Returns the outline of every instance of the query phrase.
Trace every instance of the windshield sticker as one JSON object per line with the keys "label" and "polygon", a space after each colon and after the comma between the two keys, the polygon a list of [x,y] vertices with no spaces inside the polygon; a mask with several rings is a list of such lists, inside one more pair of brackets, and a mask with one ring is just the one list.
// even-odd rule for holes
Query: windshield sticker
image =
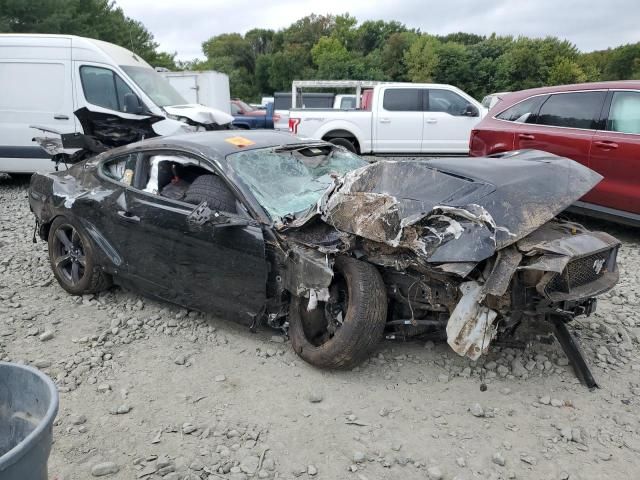
{"label": "windshield sticker", "polygon": [[226,138],[225,141],[234,145],[238,147],[245,147],[250,146],[255,144],[255,142],[243,137],[237,136],[234,137]]}

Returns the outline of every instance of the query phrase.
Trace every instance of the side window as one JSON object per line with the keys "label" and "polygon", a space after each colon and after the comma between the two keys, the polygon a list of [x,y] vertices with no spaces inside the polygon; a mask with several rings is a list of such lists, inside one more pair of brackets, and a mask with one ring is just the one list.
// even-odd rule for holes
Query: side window
{"label": "side window", "polygon": [[241,114],[241,110],[240,109],[235,103],[231,103],[230,106],[232,116],[233,115],[239,115]]}
{"label": "side window", "polygon": [[448,90],[438,89],[429,89],[429,102],[427,111],[434,112],[444,112],[456,116],[462,116],[467,108],[472,104],[456,93]]}
{"label": "side window", "polygon": [[135,183],[135,188],[155,195],[196,205],[206,200],[211,209],[236,213],[235,195],[228,187],[224,180],[207,167],[199,159],[178,153],[152,153],[143,156]]}
{"label": "side window", "polygon": [[536,96],[525,100],[505,110],[496,116],[495,118],[520,123],[535,123],[537,112],[539,110],[540,106],[547,97],[548,96]]}
{"label": "side window", "polygon": [[390,88],[385,90],[383,101],[383,108],[388,111],[422,111],[421,103],[422,90],[413,88]]}
{"label": "side window", "polygon": [[80,71],[81,81],[85,97],[88,102],[92,104],[112,110],[126,112],[124,97],[127,93],[136,95],[134,93],[118,75],[110,69],[90,66],[81,66]]}
{"label": "side window", "polygon": [[137,160],[137,154],[130,154],[110,160],[109,160],[102,164],[102,173],[109,178],[130,187],[133,183]]}
{"label": "side window", "polygon": [[606,94],[603,90],[594,92],[581,92],[551,95],[547,101],[543,104],[537,119],[537,124],[571,128],[592,129],[597,128],[600,113]]}
{"label": "side window", "polygon": [[613,93],[606,129],[610,131],[635,134],[640,134],[640,92],[623,91]]}

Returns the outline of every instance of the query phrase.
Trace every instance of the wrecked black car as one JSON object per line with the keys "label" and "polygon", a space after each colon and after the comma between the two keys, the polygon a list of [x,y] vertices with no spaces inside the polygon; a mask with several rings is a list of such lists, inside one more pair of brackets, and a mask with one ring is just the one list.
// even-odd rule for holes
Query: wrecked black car
{"label": "wrecked black car", "polygon": [[411,337],[444,328],[449,345],[459,354],[476,360],[498,334],[510,334],[523,322],[552,321],[582,380],[594,383],[564,323],[595,310],[595,296],[612,288],[619,278],[615,260],[620,242],[604,232],[591,232],[577,224],[554,218],[600,181],[600,175],[573,161],[538,151],[511,152],[500,158],[455,158],[424,160],[379,160],[372,164],[340,147],[279,132],[229,132],[219,131],[155,138],[106,151],[57,173],[33,175],[28,198],[38,223],[39,236],[48,242],[51,265],[59,284],[72,295],[101,291],[113,282],[189,308],[225,314],[253,327],[261,323],[288,331],[294,350],[305,360],[320,367],[349,368],[363,360],[382,336]]}

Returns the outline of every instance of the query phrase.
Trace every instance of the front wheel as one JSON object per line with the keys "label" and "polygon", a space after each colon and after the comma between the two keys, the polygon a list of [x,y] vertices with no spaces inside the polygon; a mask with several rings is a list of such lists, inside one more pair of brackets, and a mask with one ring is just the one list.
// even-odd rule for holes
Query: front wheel
{"label": "front wheel", "polygon": [[328,301],[319,301],[314,309],[308,311],[309,299],[296,296],[292,297],[289,313],[289,333],[293,348],[299,356],[312,365],[325,368],[351,368],[362,362],[369,354],[382,337],[387,317],[387,299],[385,287],[380,274],[373,265],[348,257],[337,257],[334,266],[334,278],[329,290],[330,295]]}
{"label": "front wheel", "polygon": [[353,153],[358,153],[355,145],[354,142],[346,138],[332,138],[328,140],[335,145],[341,146]]}
{"label": "front wheel", "polygon": [[111,279],[95,262],[95,252],[93,244],[84,230],[77,222],[64,217],[58,217],[53,222],[49,231],[48,242],[49,257],[52,270],[59,284],[70,294],[79,295],[98,292],[107,289],[111,284]]}

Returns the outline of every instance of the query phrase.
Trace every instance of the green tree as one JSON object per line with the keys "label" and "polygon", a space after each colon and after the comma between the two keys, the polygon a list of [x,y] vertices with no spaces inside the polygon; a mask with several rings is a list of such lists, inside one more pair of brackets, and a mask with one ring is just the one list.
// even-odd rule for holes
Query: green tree
{"label": "green tree", "polygon": [[552,85],[557,85],[586,82],[587,76],[578,63],[566,57],[558,57],[549,70],[549,75],[547,80],[547,84]]}
{"label": "green tree", "polygon": [[437,52],[440,42],[437,38],[429,35],[422,35],[413,42],[405,53],[404,60],[407,67],[407,77],[413,82],[430,82],[434,81],[439,62],[439,58]]}
{"label": "green tree", "polygon": [[340,42],[337,38],[329,37],[322,37],[311,50],[311,55],[314,63],[317,67],[317,74],[318,78],[327,79],[346,79],[349,75],[349,69],[351,58],[348,51]]}

